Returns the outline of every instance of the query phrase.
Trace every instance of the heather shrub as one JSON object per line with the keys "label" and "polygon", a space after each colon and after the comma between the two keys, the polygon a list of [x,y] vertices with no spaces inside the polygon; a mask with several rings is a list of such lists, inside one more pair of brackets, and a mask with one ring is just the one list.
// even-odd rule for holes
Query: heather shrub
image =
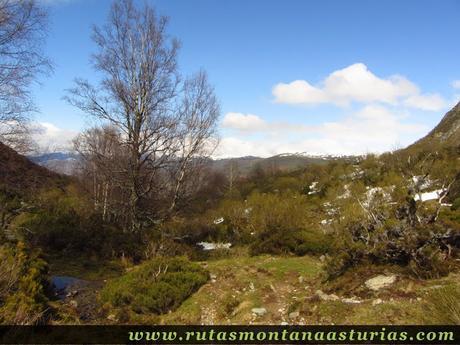
{"label": "heather shrub", "polygon": [[199,264],[193,263],[184,258],[178,257],[174,258],[157,258],[144,263],[121,277],[108,282],[100,294],[103,301],[116,308],[126,308],[137,314],[146,314],[151,313],[158,314],[162,314],[175,309],[187,298],[201,287],[208,279],[208,273]]}
{"label": "heather shrub", "polygon": [[26,249],[23,243],[19,242],[16,246],[12,246],[4,245],[0,247],[0,323],[4,324],[27,325],[44,323],[46,319],[47,302],[48,302],[45,292],[47,285],[47,266],[45,262],[36,255],[31,255]]}

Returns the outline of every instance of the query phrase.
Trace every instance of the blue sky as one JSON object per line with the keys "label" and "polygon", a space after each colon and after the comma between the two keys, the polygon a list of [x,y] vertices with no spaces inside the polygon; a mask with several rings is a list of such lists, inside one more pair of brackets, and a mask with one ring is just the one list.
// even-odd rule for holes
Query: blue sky
{"label": "blue sky", "polygon": [[[453,104],[460,100],[460,54],[458,17],[460,13],[460,1],[393,1],[195,0],[148,0],[159,12],[170,17],[169,33],[183,42],[178,61],[183,74],[190,74],[203,67],[208,73],[222,106],[220,125],[221,143],[215,157],[253,155],[268,156],[282,152],[349,153],[379,152],[406,145],[427,133]],[[42,144],[57,147],[65,146],[68,139],[89,125],[87,117],[61,100],[66,89],[72,87],[74,77],[95,78],[88,59],[96,49],[90,38],[92,24],[102,25],[105,21],[111,2],[107,0],[40,0],[49,7],[51,20],[46,52],[55,63],[55,73],[33,89],[40,112],[34,119],[46,129],[39,139]]]}

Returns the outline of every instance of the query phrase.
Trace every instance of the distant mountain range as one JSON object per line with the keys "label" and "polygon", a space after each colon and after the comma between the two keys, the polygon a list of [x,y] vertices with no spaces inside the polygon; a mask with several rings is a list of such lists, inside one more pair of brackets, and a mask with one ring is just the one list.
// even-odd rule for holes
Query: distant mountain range
{"label": "distant mountain range", "polygon": [[[303,153],[285,153],[266,158],[249,156],[233,158],[215,159],[208,160],[212,169],[219,171],[224,171],[232,165],[237,168],[241,175],[247,175],[256,165],[260,165],[264,169],[268,169],[287,171],[307,166],[310,164],[318,164],[325,163],[338,158],[344,158],[344,156],[322,155]],[[68,175],[72,175],[75,170],[79,158],[78,154],[61,152],[53,152],[28,157],[31,161],[58,173]]]}
{"label": "distant mountain range", "polygon": [[268,158],[264,158],[251,156],[235,158],[229,158],[212,160],[211,163],[212,167],[217,170],[223,171],[229,168],[231,164],[237,167],[241,175],[246,175],[258,165],[264,169],[264,170],[285,171],[293,170],[305,167],[312,164],[322,164],[341,158],[352,158],[352,156],[316,155],[318,154],[298,153],[285,153],[277,155]]}
{"label": "distant mountain range", "polygon": [[77,154],[65,152],[53,152],[51,153],[46,153],[38,155],[28,157],[31,161],[39,165],[47,168],[52,171],[62,174],[68,175],[72,175],[74,172],[79,158]]}

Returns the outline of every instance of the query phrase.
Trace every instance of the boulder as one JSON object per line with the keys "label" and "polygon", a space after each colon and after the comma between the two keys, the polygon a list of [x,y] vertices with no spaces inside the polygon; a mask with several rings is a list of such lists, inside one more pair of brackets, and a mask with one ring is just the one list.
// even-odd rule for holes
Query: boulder
{"label": "boulder", "polygon": [[350,304],[359,304],[363,302],[355,297],[350,297],[352,298],[343,298],[342,301],[343,303]]}
{"label": "boulder", "polygon": [[383,300],[379,298],[377,299],[375,299],[372,303],[373,306],[375,306],[383,303]]}
{"label": "boulder", "polygon": [[339,300],[339,297],[337,295],[333,294],[329,295],[325,293],[321,290],[317,290],[315,293],[321,300],[326,301],[335,301]]}
{"label": "boulder", "polygon": [[300,315],[301,314],[297,311],[295,312],[293,312],[289,313],[289,319],[295,319],[299,317]]}
{"label": "boulder", "polygon": [[252,307],[251,312],[257,316],[262,316],[266,314],[267,312],[266,308],[261,307],[259,308],[253,308]]}
{"label": "boulder", "polygon": [[365,286],[369,289],[374,291],[378,291],[383,288],[387,287],[393,284],[396,280],[396,276],[394,275],[379,275],[370,279],[365,282]]}

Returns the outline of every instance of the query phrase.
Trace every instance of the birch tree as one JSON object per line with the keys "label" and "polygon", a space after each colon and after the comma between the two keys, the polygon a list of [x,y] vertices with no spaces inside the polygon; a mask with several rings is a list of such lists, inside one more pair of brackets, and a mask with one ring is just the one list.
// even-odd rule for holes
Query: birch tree
{"label": "birch tree", "polygon": [[[136,232],[158,220],[173,213],[188,184],[188,180],[194,177],[190,172],[200,159],[209,154],[219,112],[217,100],[204,72],[183,81],[178,71],[177,61],[178,41],[167,34],[166,29],[168,21],[166,17],[158,16],[152,7],[146,5],[140,10],[130,0],[118,0],[113,3],[107,24],[101,28],[94,27],[93,39],[99,48],[93,59],[94,68],[101,74],[101,82],[95,86],[85,80],[77,79],[75,88],[71,89],[67,98],[69,102],[103,123],[109,124],[119,131],[121,140],[120,144],[127,153],[127,160],[122,172],[125,177],[124,187],[127,198],[123,212],[129,216],[129,231]],[[162,203],[166,207],[160,207],[157,203]]]}
{"label": "birch tree", "polygon": [[31,96],[30,87],[38,75],[51,71],[50,61],[43,55],[43,45],[46,34],[47,14],[38,4],[36,0],[0,0],[0,141],[5,143],[22,152],[26,151],[30,142],[28,137],[29,129],[28,122],[35,107]]}

